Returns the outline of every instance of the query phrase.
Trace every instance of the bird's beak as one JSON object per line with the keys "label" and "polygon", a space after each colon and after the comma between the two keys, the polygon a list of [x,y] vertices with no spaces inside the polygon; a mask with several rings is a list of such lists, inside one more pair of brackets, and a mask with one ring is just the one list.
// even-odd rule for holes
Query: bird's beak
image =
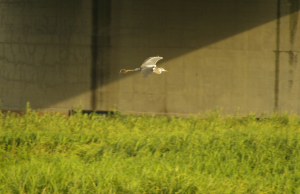
{"label": "bird's beak", "polygon": [[164,70],[167,72],[168,72],[168,70]]}

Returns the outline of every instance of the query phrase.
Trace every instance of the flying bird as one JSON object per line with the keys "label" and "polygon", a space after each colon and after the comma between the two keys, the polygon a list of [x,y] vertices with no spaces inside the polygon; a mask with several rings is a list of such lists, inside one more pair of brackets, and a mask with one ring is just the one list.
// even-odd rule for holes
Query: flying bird
{"label": "flying bird", "polygon": [[155,57],[150,57],[144,61],[140,67],[133,70],[129,70],[123,69],[120,70],[120,73],[126,73],[130,71],[141,71],[141,76],[145,78],[149,77],[152,73],[153,72],[157,74],[161,74],[163,71],[168,72],[168,71],[163,68],[159,67],[156,67],[156,63],[160,60],[164,58],[162,57],[157,56]]}

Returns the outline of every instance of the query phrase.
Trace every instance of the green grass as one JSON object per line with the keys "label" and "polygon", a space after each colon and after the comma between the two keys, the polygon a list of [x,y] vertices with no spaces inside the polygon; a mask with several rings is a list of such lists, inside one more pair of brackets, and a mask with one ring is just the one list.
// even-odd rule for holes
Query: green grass
{"label": "green grass", "polygon": [[[199,117],[181,118],[169,117],[127,116],[117,115],[113,117],[103,118],[96,115],[83,115],[79,113],[70,117],[66,117],[58,114],[48,114],[41,116],[29,109],[25,115],[6,114],[4,119],[0,120],[0,193],[102,193],[230,193],[300,193],[300,117],[287,115],[269,117],[256,120],[255,115],[249,115],[243,118],[236,116],[229,116],[224,120],[216,111],[206,115],[206,119]],[[0,112],[0,118],[5,116]]]}

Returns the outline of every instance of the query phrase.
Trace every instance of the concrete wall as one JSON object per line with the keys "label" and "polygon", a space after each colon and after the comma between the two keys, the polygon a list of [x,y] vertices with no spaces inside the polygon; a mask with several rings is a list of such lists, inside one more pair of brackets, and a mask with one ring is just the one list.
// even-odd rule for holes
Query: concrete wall
{"label": "concrete wall", "polygon": [[[211,110],[220,105],[226,113],[234,113],[239,107],[242,113],[256,112],[293,111],[300,114],[299,99],[299,70],[297,58],[300,50],[299,15],[299,0],[254,0],[248,1],[224,0],[189,0],[151,1],[121,0],[92,0],[62,1],[16,1],[11,0],[0,4],[2,11],[1,30],[0,97],[4,109],[22,109],[29,100],[34,108],[65,111],[82,102],[84,109],[108,110],[117,104],[117,109],[125,113],[139,113],[177,115],[182,116]],[[146,79],[142,78],[139,73],[118,74],[121,68],[137,68],[148,57],[158,55],[165,58],[157,64],[170,71],[161,75],[152,75]]]}
{"label": "concrete wall", "polygon": [[15,110],[24,109],[28,100],[33,108],[42,110],[65,111],[81,101],[85,105],[89,105],[90,95],[91,41],[91,32],[92,28],[91,17],[92,4],[89,0],[72,0],[67,1],[53,0],[0,0],[0,7],[0,99],[2,102],[2,109]]}

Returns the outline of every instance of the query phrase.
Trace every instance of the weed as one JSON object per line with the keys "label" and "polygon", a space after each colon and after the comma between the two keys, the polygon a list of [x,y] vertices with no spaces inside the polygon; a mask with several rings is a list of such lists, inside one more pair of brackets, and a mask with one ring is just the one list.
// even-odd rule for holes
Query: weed
{"label": "weed", "polygon": [[[28,107],[25,115],[21,116],[10,113],[6,114],[0,121],[0,193],[171,193],[300,193],[300,118],[294,115],[275,115],[257,120],[255,114],[250,114],[246,117],[234,116],[220,117],[220,111],[205,114],[207,119],[199,117],[181,118],[170,117],[124,116],[118,113],[111,117],[104,118],[95,114],[87,115],[80,112],[68,117],[58,114],[52,114],[48,113],[41,116]],[[0,119],[4,116],[0,111]]]}

